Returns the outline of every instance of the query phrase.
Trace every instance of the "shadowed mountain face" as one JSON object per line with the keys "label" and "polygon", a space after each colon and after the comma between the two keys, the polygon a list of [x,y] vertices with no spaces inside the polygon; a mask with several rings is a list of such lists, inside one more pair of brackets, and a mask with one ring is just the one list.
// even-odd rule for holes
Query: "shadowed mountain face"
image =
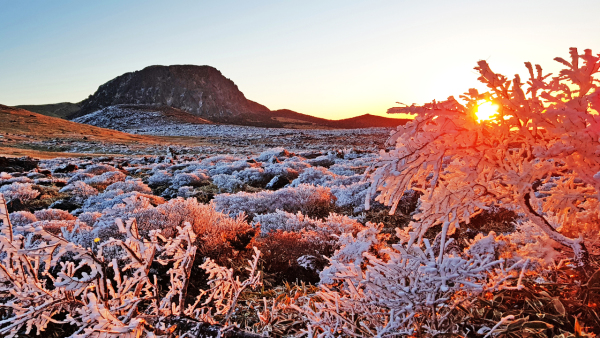
{"label": "shadowed mountain face", "polygon": [[17,108],[21,108],[29,111],[48,116],[62,118],[64,119],[80,110],[80,106],[78,104],[66,102],[51,104],[33,105],[26,105],[16,106]]}
{"label": "shadowed mountain face", "polygon": [[214,122],[242,124],[247,115],[270,110],[266,107],[247,99],[233,82],[225,77],[216,69],[209,66],[175,65],[173,66],[151,66],[135,72],[126,73],[100,86],[95,93],[80,103],[81,109],[68,117],[71,119],[85,115],[113,105],[127,104],[161,106],[174,107],[194,115]]}

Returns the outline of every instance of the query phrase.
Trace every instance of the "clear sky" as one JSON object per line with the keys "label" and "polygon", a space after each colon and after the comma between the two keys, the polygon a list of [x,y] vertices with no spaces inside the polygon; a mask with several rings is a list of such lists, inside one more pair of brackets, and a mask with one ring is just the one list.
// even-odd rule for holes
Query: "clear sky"
{"label": "clear sky", "polygon": [[477,85],[476,74],[472,69],[480,59],[488,60],[493,69],[510,75],[524,72],[523,61],[539,63],[548,71],[558,71],[558,64],[551,59],[557,56],[568,57],[568,47],[591,48],[594,53],[600,53],[600,1],[510,0],[484,1],[399,1],[308,0],[300,1],[156,1],[60,1],[0,0],[0,103],[8,105],[77,102],[83,100],[105,82],[123,73],[138,70],[150,65],[192,64],[213,66],[235,82],[246,97],[274,109],[288,108],[302,113],[333,119],[349,117],[367,113],[381,115],[397,101],[418,104],[459,94]]}

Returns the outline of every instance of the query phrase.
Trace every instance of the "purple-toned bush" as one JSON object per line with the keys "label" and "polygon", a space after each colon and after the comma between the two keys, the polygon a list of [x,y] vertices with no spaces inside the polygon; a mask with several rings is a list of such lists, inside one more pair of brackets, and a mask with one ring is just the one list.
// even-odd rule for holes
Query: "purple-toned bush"
{"label": "purple-toned bush", "polygon": [[143,194],[139,192],[135,191],[127,193],[124,193],[120,190],[110,190],[89,198],[85,202],[81,209],[82,212],[103,212],[103,210],[112,208],[116,205],[123,203],[124,199],[130,198],[136,196],[144,197],[150,200],[156,204],[164,203],[164,199],[160,197],[148,194]]}
{"label": "purple-toned bush", "polygon": [[245,169],[250,167],[250,164],[245,160],[240,160],[230,163],[219,164],[209,169],[208,172],[211,177],[217,175],[230,175],[236,172],[241,171]]}
{"label": "purple-toned bush", "polygon": [[78,220],[81,222],[86,223],[88,226],[93,227],[96,222],[102,215],[102,213],[98,212],[84,212],[78,216]]}
{"label": "purple-toned bush", "polygon": [[26,211],[16,211],[18,212],[14,212],[9,215],[10,222],[15,226],[24,226],[38,221],[34,214],[30,212]]}
{"label": "purple-toned bush", "polygon": [[67,184],[71,184],[77,181],[84,181],[91,178],[95,176],[95,175],[92,174],[79,172],[75,174],[68,179]]}
{"label": "purple-toned bush", "polygon": [[61,189],[60,192],[67,193],[72,193],[72,198],[74,203],[80,204],[84,203],[87,198],[97,195],[98,193],[97,189],[87,184],[82,181],[76,181],[73,183],[69,184]]}
{"label": "purple-toned bush", "polygon": [[292,154],[291,153],[282,147],[276,147],[278,148],[273,148],[260,153],[260,155],[256,157],[256,160],[260,162],[272,162],[274,158],[278,160],[282,157],[288,157]]}
{"label": "purple-toned bush", "polygon": [[111,184],[125,180],[126,175],[119,171],[109,171],[111,172],[106,172],[100,175],[89,178],[84,181],[87,185],[94,186],[101,188],[105,188]]}
{"label": "purple-toned bush", "polygon": [[251,167],[234,173],[234,176],[241,181],[249,185],[254,186],[263,186],[271,180],[273,176],[266,173],[265,169],[258,167]]}
{"label": "purple-toned bush", "polygon": [[77,218],[68,212],[64,210],[56,209],[43,209],[45,210],[41,210],[35,211],[35,214],[34,214],[38,221],[64,220],[74,220]]}
{"label": "purple-toned bush", "polygon": [[176,173],[171,182],[172,186],[175,190],[183,186],[197,186],[201,185],[209,180],[208,176],[202,173],[194,174],[196,173]]}
{"label": "purple-toned bush", "polygon": [[0,184],[22,183],[31,183],[34,181],[30,178],[25,176],[20,176],[16,177],[12,177],[8,179],[0,181]]}
{"label": "purple-toned bush", "polygon": [[149,186],[145,184],[139,179],[126,179],[128,180],[113,183],[108,186],[104,191],[116,190],[120,190],[125,193],[136,191],[143,193],[151,193],[152,191]]}
{"label": "purple-toned bush", "polygon": [[365,210],[365,200],[367,196],[368,191],[370,187],[370,182],[358,182],[353,184],[348,185],[332,186],[331,189],[332,194],[336,197],[336,206],[342,208],[351,208],[353,211],[353,213],[357,213],[361,212]]}
{"label": "purple-toned bush", "polygon": [[236,194],[222,194],[215,196],[213,202],[217,210],[231,214],[236,214],[242,212],[252,216],[257,214],[274,213],[277,209],[294,213],[299,211],[312,216],[326,214],[334,204],[335,198],[329,188],[309,185],[300,185],[297,187],[286,188],[275,191],[263,191],[255,193],[240,192]]}
{"label": "purple-toned bush", "polygon": [[152,187],[161,186],[170,184],[173,177],[172,174],[169,173],[165,170],[161,170],[156,172],[151,176],[149,177],[148,181],[148,185]]}
{"label": "purple-toned bush", "polygon": [[9,202],[13,200],[19,199],[22,201],[26,201],[34,199],[40,195],[40,192],[32,188],[32,184],[26,183],[14,183],[0,187],[0,193],[4,195],[5,199]]}
{"label": "purple-toned bush", "polygon": [[109,172],[113,172],[118,171],[118,169],[112,166],[107,165],[103,164],[97,164],[87,167],[84,171],[84,173],[88,174],[99,175]]}
{"label": "purple-toned bush", "polygon": [[223,174],[219,174],[212,177],[213,183],[218,187],[221,192],[231,193],[239,190],[243,188],[244,182],[237,178],[236,176],[232,175]]}
{"label": "purple-toned bush", "polygon": [[254,216],[253,224],[260,223],[261,233],[263,236],[272,231],[280,230],[285,231],[299,232],[304,229],[309,230],[315,230],[324,234],[324,236],[337,235],[344,233],[355,233],[362,228],[362,225],[356,220],[343,215],[332,213],[324,220],[314,219],[304,215],[300,211],[294,214],[276,209],[276,212]]}

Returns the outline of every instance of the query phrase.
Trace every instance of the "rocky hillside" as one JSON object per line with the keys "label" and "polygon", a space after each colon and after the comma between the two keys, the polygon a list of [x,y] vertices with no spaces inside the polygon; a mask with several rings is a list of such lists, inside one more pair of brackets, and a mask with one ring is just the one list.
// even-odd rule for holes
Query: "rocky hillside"
{"label": "rocky hillside", "polygon": [[173,107],[214,122],[239,124],[245,120],[245,116],[262,111],[270,111],[267,107],[246,99],[244,95],[232,81],[222,75],[220,71],[210,66],[178,65],[171,66],[151,66],[138,71],[123,74],[100,86],[96,92],[80,103],[81,109],[68,117],[75,118],[89,114],[110,106],[121,104],[147,105]]}
{"label": "rocky hillside", "polygon": [[158,106],[130,105],[113,105],[86,115],[73,119],[74,122],[87,124],[103,128],[108,128],[123,131],[142,128],[151,128],[155,126],[174,126],[186,124],[190,124],[194,125],[201,124],[210,124],[211,122],[173,107]]}

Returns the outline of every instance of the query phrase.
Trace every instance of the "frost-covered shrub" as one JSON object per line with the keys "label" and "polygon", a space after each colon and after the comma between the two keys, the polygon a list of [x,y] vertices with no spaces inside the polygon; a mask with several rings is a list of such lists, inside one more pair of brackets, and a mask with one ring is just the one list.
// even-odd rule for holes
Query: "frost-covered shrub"
{"label": "frost-covered shrub", "polygon": [[298,232],[302,229],[309,226],[311,218],[306,217],[306,222],[303,215],[299,211],[297,214],[289,213],[281,210],[277,210],[273,213],[262,214],[254,216],[253,220],[253,224],[260,223],[261,235],[266,235],[270,232],[278,230],[290,232]]}
{"label": "frost-covered shrub", "polygon": [[154,195],[147,195],[136,192],[130,192],[132,193],[121,194],[117,195],[115,199],[105,203],[106,208],[103,209],[99,218],[95,220],[94,227],[103,229],[98,237],[103,238],[110,238],[111,232],[116,234],[117,230],[115,221],[118,219],[125,219],[138,218],[139,214],[147,210],[153,209],[154,206],[151,202],[150,197]]}
{"label": "frost-covered shrub", "polygon": [[150,166],[153,173],[164,170],[169,170],[172,166],[172,164],[170,163],[157,163],[150,165]]}
{"label": "frost-covered shrub", "polygon": [[64,210],[56,209],[44,209],[42,210],[35,211],[35,217],[40,221],[63,220],[74,220],[77,218],[68,212]]}
{"label": "frost-covered shrub", "polygon": [[198,173],[198,175],[193,173],[178,173],[172,178],[171,183],[173,188],[177,188],[184,186],[199,186],[208,181],[208,176],[202,173]]}
{"label": "frost-covered shrub", "polygon": [[267,173],[264,168],[251,167],[234,173],[235,177],[244,183],[256,187],[263,187],[272,179],[272,175]]}
{"label": "frost-covered shrub", "polygon": [[353,176],[357,174],[361,174],[365,171],[366,167],[362,168],[361,167],[357,167],[343,163],[336,163],[336,164],[328,168],[329,171],[334,174],[344,176]]}
{"label": "frost-covered shrub", "polygon": [[73,230],[76,224],[76,220],[40,220],[29,225],[34,228],[37,227],[42,227],[46,231],[55,235],[59,235],[62,234],[63,228],[69,231]]}
{"label": "frost-covered shrub", "polygon": [[64,186],[68,183],[66,179],[51,177],[47,177],[49,178],[40,178],[33,180],[33,183],[37,185],[49,185]]}
{"label": "frost-covered shrub", "polygon": [[336,156],[335,154],[330,154],[326,155],[320,156],[319,157],[312,159],[307,160],[307,163],[311,165],[312,166],[319,166],[328,168],[329,167],[335,164]]}
{"label": "frost-covered shrub", "polygon": [[110,209],[116,205],[123,203],[123,200],[135,196],[139,196],[147,198],[154,204],[159,204],[164,203],[164,199],[160,197],[152,195],[139,193],[141,192],[133,191],[128,193],[124,193],[120,190],[110,190],[91,197],[87,199],[81,209],[82,212],[101,212],[106,209]]}
{"label": "frost-covered shrub", "polygon": [[338,237],[345,233],[356,234],[364,227],[355,220],[341,215],[331,214],[325,220],[313,219],[299,213],[293,214],[278,210],[277,212],[263,215],[257,215],[254,219],[254,224],[260,223],[261,237],[258,242],[259,247],[264,253],[264,271],[270,274],[276,274],[278,281],[285,280],[291,281],[298,279],[307,282],[318,282],[318,270],[322,269],[327,262],[323,257],[332,255],[338,247]]}
{"label": "frost-covered shrub", "polygon": [[69,178],[67,182],[67,184],[72,184],[77,181],[84,181],[95,176],[95,175],[87,173],[83,173],[79,172],[81,173],[77,173]]}
{"label": "frost-covered shrub", "polygon": [[73,197],[72,198],[73,202],[77,204],[81,204],[85,202],[90,196],[94,196],[98,194],[98,190],[95,188],[87,184],[82,181],[76,181],[67,185],[60,190],[60,192],[67,193],[71,193]]}
{"label": "frost-covered shrub", "polygon": [[496,260],[492,254],[483,252],[475,256],[449,254],[444,251],[450,243],[443,243],[441,252],[437,253],[426,238],[421,245],[415,243],[416,233],[412,234],[409,240],[387,247],[380,241],[379,228],[367,223],[367,228],[355,235],[345,234],[340,237],[341,248],[330,258],[331,265],[321,272],[322,289],[299,309],[308,321],[309,332],[336,332],[343,336],[359,332],[361,336],[413,335],[418,329],[421,334],[445,333],[453,331],[452,315],[457,305],[464,304],[486,291],[502,288],[522,288],[518,281],[514,287],[513,280],[520,275],[518,269],[524,266],[523,260],[509,267],[504,266],[502,260]]}
{"label": "frost-covered shrub", "polygon": [[316,230],[324,234],[324,236],[336,235],[338,236],[344,233],[355,233],[362,228],[361,224],[349,217],[332,213],[324,220],[314,219],[304,215],[299,211],[295,214],[276,209],[277,212],[265,214],[255,216],[253,220],[254,224],[260,223],[261,231],[262,235],[267,235],[269,232],[278,230],[292,232],[299,232],[304,229],[309,230]]}
{"label": "frost-covered shrub", "polygon": [[17,177],[12,177],[8,179],[4,180],[3,179],[0,183],[2,184],[21,183],[30,183],[34,181],[30,178],[26,176],[19,176]]}
{"label": "frost-covered shrub", "polygon": [[289,186],[297,186],[301,184],[308,184],[331,187],[338,186],[351,185],[359,182],[363,180],[363,176],[353,174],[349,176],[338,175],[323,167],[310,167],[302,172]]}
{"label": "frost-covered shrub", "polygon": [[228,163],[233,162],[238,160],[240,159],[231,155],[217,155],[215,156],[209,157],[201,161],[201,166],[206,167],[211,167],[216,165],[220,163]]}
{"label": "frost-covered shrub", "polygon": [[38,221],[34,214],[30,212],[26,211],[18,211],[10,214],[9,218],[11,223],[15,226],[24,226]]}
{"label": "frost-covered shrub", "polygon": [[370,182],[360,182],[349,185],[335,186],[331,187],[331,192],[336,198],[335,206],[342,208],[350,208],[355,213],[359,213],[365,210],[365,200],[367,196],[368,191],[370,187]]}
{"label": "frost-covered shrub", "polygon": [[143,193],[152,193],[151,189],[139,179],[126,179],[128,180],[113,183],[108,186],[104,191],[116,190],[120,190],[126,193],[136,191]]}
{"label": "frost-covered shrub", "polygon": [[[501,255],[511,262],[523,259],[529,259],[531,263],[531,267],[543,268],[568,257],[560,244],[553,240],[533,223],[529,221],[518,221],[516,224],[516,231],[509,234],[502,234],[496,237],[495,249],[496,253]],[[471,244],[471,248],[476,247]]]}
{"label": "frost-covered shrub", "polygon": [[102,216],[102,213],[98,212],[84,212],[79,215],[77,219],[81,222],[85,223],[86,224],[91,227],[95,224],[98,219]]}
{"label": "frost-covered shrub", "polygon": [[109,171],[111,172],[106,172],[100,175],[89,178],[84,181],[88,185],[101,189],[103,189],[112,184],[117,182],[124,181],[127,176],[119,171]]}
{"label": "frost-covered shrub", "polygon": [[183,186],[178,189],[177,194],[178,197],[187,198],[194,197],[199,193],[193,188],[195,187],[187,186]]}
{"label": "frost-covered shrub", "polygon": [[107,165],[103,164],[96,164],[90,166],[86,168],[83,172],[87,174],[98,175],[100,175],[109,172],[113,172],[118,171],[118,169],[112,166]]}
{"label": "frost-covered shrub", "polygon": [[26,201],[34,199],[40,195],[39,191],[32,188],[32,184],[26,183],[14,183],[0,187],[0,193],[4,195],[8,202],[9,201],[19,199],[22,201]]}
{"label": "frost-covered shrub", "polygon": [[304,170],[290,185],[295,187],[301,184],[307,184],[318,185],[322,186],[326,185],[337,178],[337,176],[325,168],[321,167],[311,167]]}
{"label": "frost-covered shrub", "polygon": [[161,170],[156,172],[151,176],[149,177],[148,181],[148,185],[152,187],[162,186],[165,185],[169,185],[171,182],[172,178],[172,174],[171,174],[165,170]]}
{"label": "frost-covered shrub", "polygon": [[256,160],[262,162],[266,162],[273,161],[273,158],[279,160],[280,157],[288,157],[292,154],[288,151],[282,147],[278,147],[276,148],[269,149],[259,154],[260,155],[256,157]]}
{"label": "frost-covered shrub", "polygon": [[281,176],[286,178],[290,180],[297,178],[300,172],[311,166],[304,162],[285,161],[281,163],[275,163],[266,165],[264,169],[266,174],[272,177],[277,176]]}
{"label": "frost-covered shrub", "polygon": [[[72,336],[91,337],[100,335],[107,338],[151,336],[155,333],[155,327],[166,327],[161,321],[168,317],[184,315],[189,318],[194,318],[195,304],[189,308],[185,306],[185,295],[196,250],[192,244],[195,237],[189,226],[180,230],[178,238],[159,240],[156,231],[147,239],[138,237],[136,226],[130,221],[124,226],[120,221],[118,225],[122,239],[111,239],[96,245],[95,251],[77,244],[80,239],[80,224],[74,223],[70,232],[68,223],[61,229],[59,222],[73,222],[77,221],[46,221],[18,229],[16,233],[27,232],[37,239],[31,242],[31,236],[14,235],[9,222],[1,222],[0,240],[4,253],[0,258],[3,273],[0,277],[0,290],[4,296],[3,306],[6,310],[0,323],[0,335],[7,337],[21,336],[21,332],[41,332],[47,330],[55,334],[47,325],[64,322],[79,330]],[[259,253],[257,252],[251,268],[250,280],[242,282],[234,277],[232,272],[211,262],[203,265],[211,276],[219,276],[219,282],[230,290],[241,290],[258,285],[260,279],[256,269]],[[151,301],[141,307],[149,295],[158,295],[157,274],[148,272],[152,265],[167,265],[168,274],[165,292],[158,301]],[[239,293],[233,292],[220,299],[226,302],[218,309],[233,314]],[[104,253],[115,247],[120,248],[121,256],[112,258]],[[216,296],[211,289],[203,293],[212,298]],[[217,278],[211,278],[209,284],[214,285]],[[40,282],[51,278],[52,283]],[[132,317],[126,318],[121,316],[128,313]],[[152,329],[146,329],[147,324],[152,325]],[[4,207],[0,214],[7,214]],[[155,318],[150,322],[146,322],[150,317]]]}
{"label": "frost-covered shrub", "polygon": [[[570,61],[560,58],[554,58],[564,66],[559,76],[551,77],[543,74],[541,66],[525,62],[529,77],[524,83],[518,74],[512,79],[494,72],[485,60],[478,61],[479,80],[490,90],[484,93],[471,89],[457,100],[453,96],[442,102],[436,101],[420,106],[393,108],[393,112],[415,115],[415,119],[394,131],[388,142],[395,149],[381,153],[381,158],[370,170],[373,181],[371,192],[381,191],[376,201],[391,207],[391,214],[395,212],[405,190],[413,189],[422,193],[418,210],[412,215],[416,222],[412,223],[420,238],[433,226],[443,225],[443,237],[485,209],[500,202],[504,206],[522,214],[546,233],[552,239],[573,250],[575,258],[580,266],[589,266],[589,252],[584,238],[575,231],[572,238],[552,226],[547,216],[552,213],[568,223],[582,213],[588,215],[589,209],[577,207],[585,203],[598,204],[600,162],[597,155],[600,151],[600,130],[598,126],[600,59],[588,49],[581,55],[576,48],[570,48]],[[486,117],[477,117],[481,107],[497,111]]]}
{"label": "frost-covered shrub", "polygon": [[212,177],[216,175],[230,175],[236,172],[241,171],[245,169],[250,167],[250,164],[245,160],[239,160],[232,163],[220,164],[213,167],[208,170],[209,175]]}
{"label": "frost-covered shrub", "polygon": [[198,250],[204,256],[210,257],[224,264],[231,264],[226,261],[232,258],[233,250],[240,251],[248,248],[256,234],[256,230],[244,220],[243,214],[233,218],[215,210],[213,206],[201,204],[194,198],[185,199],[177,198],[153,208],[147,208],[131,215],[137,219],[140,229],[147,231],[161,228],[162,233],[168,236],[175,235],[178,226],[187,222],[191,224],[193,231],[198,237]]}
{"label": "frost-covered shrub", "polygon": [[241,190],[245,183],[236,177],[237,176],[224,174],[220,174],[212,177],[213,183],[218,187],[221,192],[225,192],[229,193]]}
{"label": "frost-covered shrub", "polygon": [[263,191],[255,193],[240,192],[236,194],[222,194],[215,196],[212,202],[217,210],[233,214],[244,212],[251,216],[258,214],[273,213],[278,209],[280,210],[294,213],[300,211],[304,214],[312,216],[326,215],[335,202],[335,198],[332,194],[329,188],[306,185],[300,185],[297,187],[286,188],[275,191]]}

